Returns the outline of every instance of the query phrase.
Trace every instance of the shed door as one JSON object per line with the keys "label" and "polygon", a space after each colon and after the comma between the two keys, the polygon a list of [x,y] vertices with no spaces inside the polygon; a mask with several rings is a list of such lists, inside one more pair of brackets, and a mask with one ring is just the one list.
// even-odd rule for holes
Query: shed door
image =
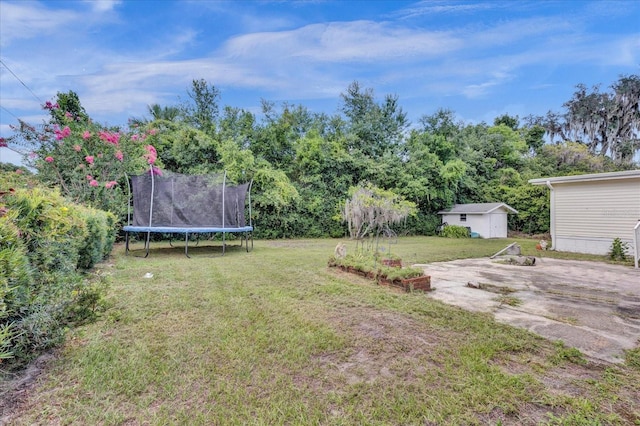
{"label": "shed door", "polygon": [[494,213],[489,215],[490,217],[490,238],[507,238],[507,225],[506,214],[500,213]]}

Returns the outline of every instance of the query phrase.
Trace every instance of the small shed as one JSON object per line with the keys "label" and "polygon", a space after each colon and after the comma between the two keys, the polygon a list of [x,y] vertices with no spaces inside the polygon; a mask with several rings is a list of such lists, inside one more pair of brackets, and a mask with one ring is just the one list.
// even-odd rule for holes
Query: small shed
{"label": "small shed", "polygon": [[639,249],[638,244],[638,235],[640,231],[640,169],[614,172],[543,178],[529,180],[530,184],[547,186],[550,191],[550,230],[552,241],[552,249],[564,251],[605,255],[610,249],[614,239],[619,238],[629,246],[637,262]]}
{"label": "small shed", "polygon": [[510,213],[517,215],[518,211],[504,203],[476,203],[474,204],[455,204],[452,208],[438,212],[442,217],[442,224],[464,226],[470,228],[472,232],[477,232],[481,238],[507,238],[507,215]]}

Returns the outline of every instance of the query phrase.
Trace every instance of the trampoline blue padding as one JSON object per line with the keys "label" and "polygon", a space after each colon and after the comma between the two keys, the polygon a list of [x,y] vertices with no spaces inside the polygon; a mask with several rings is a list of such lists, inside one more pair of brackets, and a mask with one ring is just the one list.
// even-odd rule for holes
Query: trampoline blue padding
{"label": "trampoline blue padding", "polygon": [[253,232],[253,226],[248,226],[233,228],[211,227],[177,227],[155,226],[124,226],[122,231],[129,232],[137,232],[141,233],[145,232],[160,233],[232,233]]}

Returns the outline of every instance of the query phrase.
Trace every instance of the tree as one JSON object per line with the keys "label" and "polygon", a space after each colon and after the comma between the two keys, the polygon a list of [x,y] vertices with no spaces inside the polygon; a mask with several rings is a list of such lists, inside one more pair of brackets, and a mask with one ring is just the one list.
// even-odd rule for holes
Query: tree
{"label": "tree", "polygon": [[342,212],[342,218],[348,225],[350,236],[358,241],[369,235],[374,236],[377,242],[380,236],[390,237],[395,235],[390,226],[401,222],[411,215],[416,214],[416,205],[390,191],[384,190],[369,184],[350,189],[351,198],[346,200]]}
{"label": "tree", "polygon": [[255,139],[256,125],[256,121],[254,115],[250,112],[242,109],[226,106],[224,109],[224,113],[219,125],[219,136],[221,141],[232,140],[241,148],[249,148],[251,141]]}
{"label": "tree", "polygon": [[69,119],[79,122],[85,123],[89,121],[89,117],[81,103],[77,94],[73,90],[66,93],[62,93],[58,92],[57,94],[55,103],[50,102],[46,102],[44,106],[45,109],[49,110],[51,117],[50,122],[53,124],[62,125],[69,121]]}
{"label": "tree", "polygon": [[616,82],[611,85],[612,92],[600,92],[599,86],[595,86],[590,90],[583,84],[578,85],[573,97],[563,105],[566,111],[563,115],[550,112],[544,117],[539,117],[535,120],[535,124],[540,124],[545,128],[551,140],[559,136],[563,140],[569,140],[586,144],[591,152],[601,155],[607,155],[617,162],[628,163],[632,161],[635,154],[640,151],[640,77],[636,75],[623,76]]}
{"label": "tree", "polygon": [[517,116],[513,117],[507,114],[503,114],[503,115],[495,118],[494,121],[494,126],[504,125],[511,129],[515,131],[517,131],[519,127],[519,117]]}
{"label": "tree", "polygon": [[375,101],[373,89],[362,89],[358,82],[354,82],[349,85],[346,93],[341,94],[342,102],[342,111],[349,120],[349,149],[358,150],[363,154],[372,158],[379,158],[387,151],[396,149],[401,143],[404,137],[404,132],[409,124],[405,113],[399,105],[397,95],[386,95],[383,103],[379,104]]}
{"label": "tree", "polygon": [[165,106],[163,107],[158,104],[153,104],[147,106],[148,111],[151,116],[152,121],[159,120],[173,121],[177,121],[181,114],[180,108],[175,106]]}
{"label": "tree", "polygon": [[219,107],[218,103],[220,95],[219,90],[213,84],[209,84],[203,79],[197,80],[193,79],[191,90],[186,91],[191,101],[182,104],[182,113],[186,122],[196,128],[203,131],[211,136],[214,136],[219,112]]}
{"label": "tree", "polygon": [[265,117],[262,125],[257,128],[250,143],[250,147],[256,156],[264,159],[276,167],[289,172],[292,167],[295,156],[295,146],[298,140],[303,137],[312,128],[313,116],[306,107],[287,104],[283,104],[279,112],[274,103],[262,100],[262,111]]}
{"label": "tree", "polygon": [[150,122],[149,127],[158,130],[158,136],[156,145],[158,156],[166,169],[178,173],[195,174],[219,171],[219,155],[218,151],[219,145],[215,139],[205,132],[183,122],[173,122],[161,120]]}
{"label": "tree", "polygon": [[[101,126],[85,115],[76,94],[58,94],[57,102],[48,102],[45,106],[51,113],[51,120],[40,128],[25,125],[21,129],[22,139],[30,141],[33,146],[33,154],[27,158],[28,164],[37,170],[37,178],[46,185],[59,187],[61,194],[73,201],[112,212],[123,219],[127,208],[127,186],[125,174],[140,173],[148,170],[149,165],[155,163],[156,157],[154,145],[158,136],[155,130],[142,127],[127,131],[118,128]],[[63,105],[73,111],[60,113],[58,105]]]}

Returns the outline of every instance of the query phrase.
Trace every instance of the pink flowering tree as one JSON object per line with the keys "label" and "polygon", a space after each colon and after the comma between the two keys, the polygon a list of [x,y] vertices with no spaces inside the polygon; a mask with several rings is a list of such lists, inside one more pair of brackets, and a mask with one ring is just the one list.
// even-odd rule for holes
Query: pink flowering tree
{"label": "pink flowering tree", "polygon": [[43,107],[51,112],[52,119],[40,129],[25,125],[20,131],[23,140],[29,141],[35,148],[27,160],[30,166],[37,170],[39,179],[48,185],[59,187],[63,195],[74,201],[112,212],[123,219],[127,209],[128,195],[126,175],[145,173],[158,162],[157,153],[154,147],[159,136],[157,130],[142,126],[129,128],[107,127],[94,123],[84,114],[80,115],[69,112],[61,112],[58,103],[49,102]]}

